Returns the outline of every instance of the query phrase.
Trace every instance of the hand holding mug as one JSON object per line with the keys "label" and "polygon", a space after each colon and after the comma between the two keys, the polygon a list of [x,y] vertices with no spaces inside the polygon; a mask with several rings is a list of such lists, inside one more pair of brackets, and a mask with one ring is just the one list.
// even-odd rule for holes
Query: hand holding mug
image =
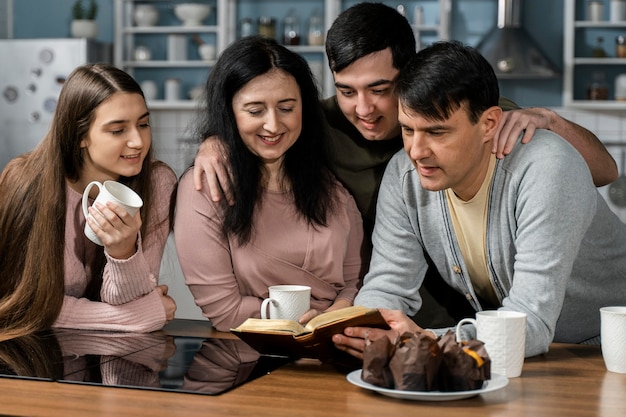
{"label": "hand holding mug", "polygon": [[[137,235],[141,225],[141,221],[138,211],[143,204],[141,198],[130,188],[120,183],[113,181],[106,181],[102,183],[94,181],[87,185],[83,193],[82,207],[86,220],[84,233],[92,242],[105,247],[110,255],[117,258],[127,258],[134,253]],[[91,208],[88,204],[89,193],[95,185],[100,190]]]}

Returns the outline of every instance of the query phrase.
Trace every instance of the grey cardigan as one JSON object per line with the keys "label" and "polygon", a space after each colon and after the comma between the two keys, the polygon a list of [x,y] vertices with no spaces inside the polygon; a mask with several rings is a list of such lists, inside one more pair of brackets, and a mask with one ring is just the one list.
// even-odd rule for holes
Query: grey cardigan
{"label": "grey cardigan", "polygon": [[[550,342],[581,342],[598,336],[600,332],[599,308],[608,305],[626,305],[626,226],[611,211],[593,184],[588,167],[580,155],[570,144],[550,131],[538,130],[529,144],[518,144],[510,155],[497,162],[489,197],[486,245],[488,267],[492,283],[504,309],[528,313],[526,345],[526,357],[547,352]],[[388,164],[379,192],[371,265],[363,286],[355,300],[355,304],[401,310],[413,316],[422,306],[418,291],[427,268],[424,252],[428,253],[444,280],[452,287],[463,294],[477,312],[482,310],[471,284],[456,238],[444,192],[431,192],[421,188],[419,177],[405,152],[401,149]],[[464,326],[465,338],[475,338],[475,329],[471,325]],[[437,329],[435,333],[442,334],[448,329]]]}

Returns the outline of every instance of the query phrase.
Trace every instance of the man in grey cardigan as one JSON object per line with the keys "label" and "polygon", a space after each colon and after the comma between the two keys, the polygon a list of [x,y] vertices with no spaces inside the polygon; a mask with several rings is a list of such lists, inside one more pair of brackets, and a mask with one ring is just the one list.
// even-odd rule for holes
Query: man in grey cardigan
{"label": "man in grey cardigan", "polygon": [[[572,146],[549,130],[537,130],[532,140],[524,146],[516,146],[507,158],[498,161],[490,152],[502,111],[498,106],[498,82],[490,65],[477,51],[458,42],[441,42],[421,51],[399,75],[396,86],[399,99],[399,119],[405,148],[388,163],[379,192],[371,266],[354,304],[394,310],[413,316],[421,307],[419,290],[430,258],[447,285],[463,295],[474,310],[495,309],[519,311],[527,314],[526,356],[533,356],[547,351],[551,342],[597,342],[600,331],[599,307],[610,305],[626,305],[626,227],[611,211],[595,187],[585,162]],[[364,335],[375,329],[351,328],[333,338],[339,348],[359,356],[362,352]],[[393,330],[423,331],[405,315],[395,311],[385,313]],[[474,326],[465,326],[465,338],[476,338]],[[448,329],[433,329],[433,336],[442,334]]]}

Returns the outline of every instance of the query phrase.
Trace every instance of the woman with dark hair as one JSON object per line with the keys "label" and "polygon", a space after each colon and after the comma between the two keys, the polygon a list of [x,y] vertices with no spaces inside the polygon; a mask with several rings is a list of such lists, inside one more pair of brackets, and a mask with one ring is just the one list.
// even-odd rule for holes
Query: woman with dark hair
{"label": "woman with dark hair", "polygon": [[207,110],[200,114],[197,138],[218,137],[229,162],[236,198],[232,207],[225,202],[212,202],[206,186],[201,193],[194,190],[192,168],[182,176],[178,191],[175,235],[178,256],[187,284],[204,314],[218,330],[227,330],[240,324],[247,318],[260,316],[260,304],[268,294],[268,286],[280,284],[306,285],[311,287],[311,309],[299,319],[303,323],[320,312],[350,306],[369,259],[362,253],[363,233],[361,217],[353,199],[328,170],[325,152],[325,137],[316,83],[304,58],[271,40],[260,37],[249,37],[237,41],[224,51],[209,75],[206,86]]}
{"label": "woman with dark hair", "polygon": [[[52,327],[145,332],[159,329],[174,316],[175,303],[167,294],[167,287],[157,285],[161,258],[171,226],[176,176],[168,166],[152,158],[149,114],[141,88],[130,75],[112,66],[94,63],[76,68],[67,79],[61,91],[49,132],[35,150],[11,160],[0,176],[0,341]],[[115,203],[91,207],[89,224],[103,243],[104,248],[93,243],[84,235],[85,219],[81,207],[82,193],[90,181],[117,180],[133,189],[143,198],[143,208],[133,217]]]}

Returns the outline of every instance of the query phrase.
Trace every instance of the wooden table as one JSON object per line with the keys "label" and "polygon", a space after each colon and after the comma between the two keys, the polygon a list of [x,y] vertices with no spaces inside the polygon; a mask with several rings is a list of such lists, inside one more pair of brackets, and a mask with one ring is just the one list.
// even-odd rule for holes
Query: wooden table
{"label": "wooden table", "polygon": [[[224,394],[212,396],[68,384],[56,382],[34,381],[0,378],[0,415],[39,416],[148,416],[153,417],[170,416],[321,416],[325,417],[342,416],[465,416],[588,417],[592,416],[611,417],[626,416],[626,375],[606,371],[599,346],[552,344],[549,354],[525,360],[522,377],[511,379],[504,389],[472,398],[445,402],[430,402],[399,400],[383,396],[352,385],[336,369],[313,360],[299,360]],[[204,324],[169,325],[168,331],[175,335],[203,335],[211,337],[231,337],[213,331]]]}

